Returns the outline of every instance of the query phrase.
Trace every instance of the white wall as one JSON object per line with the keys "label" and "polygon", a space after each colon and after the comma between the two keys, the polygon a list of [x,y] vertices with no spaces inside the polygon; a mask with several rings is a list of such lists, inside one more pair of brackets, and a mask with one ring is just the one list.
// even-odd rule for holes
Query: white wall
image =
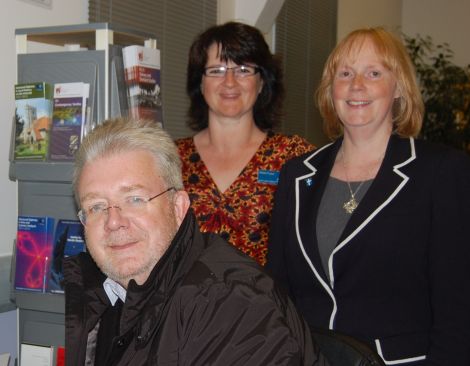
{"label": "white wall", "polygon": [[419,34],[423,36],[430,35],[435,44],[447,42],[455,54],[454,62],[458,65],[463,66],[470,64],[470,49],[468,39],[470,32],[470,23],[468,19],[470,12],[470,0],[463,0],[371,0],[338,0],[338,23],[337,27],[338,39],[342,38],[353,29],[361,27],[382,25],[389,29],[399,31],[413,37]]}
{"label": "white wall", "polygon": [[257,17],[260,13],[265,5],[267,0],[218,0],[218,25],[232,20],[241,22],[255,26],[256,21]]}
{"label": "white wall", "polygon": [[281,10],[285,0],[218,0],[218,10],[217,23],[220,24],[233,20],[248,24],[256,27],[263,33],[267,43],[274,53],[274,24],[277,16],[280,11]]}
{"label": "white wall", "polygon": [[218,0],[218,24],[220,24],[230,20],[238,21],[255,26],[263,33],[266,34],[272,31],[275,20],[283,5],[285,0]]}
{"label": "white wall", "polygon": [[[398,30],[401,25],[402,9],[402,0],[338,0],[338,14],[337,35],[338,41],[354,29],[371,26],[383,26],[392,31]],[[412,2],[415,0],[405,0],[404,3],[408,2]]]}
{"label": "white wall", "polygon": [[0,354],[5,353],[10,353],[10,360],[9,365],[15,365],[14,361],[17,356],[17,317],[16,310],[11,310],[0,314]]}
{"label": "white wall", "polygon": [[423,36],[427,35],[431,36],[435,44],[445,42],[449,43],[451,48],[455,53],[454,61],[457,65],[464,66],[470,64],[470,45],[469,41],[470,29],[470,1],[467,0],[405,0],[402,6],[402,29],[405,34],[415,37],[417,33]]}
{"label": "white wall", "polygon": [[[11,254],[13,240],[16,235],[17,201],[16,183],[10,181],[8,176],[9,164],[8,160],[12,120],[14,113],[14,85],[16,81],[16,68],[15,29],[20,28],[38,27],[55,25],[78,24],[88,22],[88,0],[51,0],[52,8],[46,8],[39,5],[33,0],[1,0],[2,9],[0,13],[0,47],[2,59],[0,70],[0,108],[2,119],[3,133],[0,134],[0,195],[1,199],[0,210],[0,256]],[[38,0],[40,4],[45,2]]]}

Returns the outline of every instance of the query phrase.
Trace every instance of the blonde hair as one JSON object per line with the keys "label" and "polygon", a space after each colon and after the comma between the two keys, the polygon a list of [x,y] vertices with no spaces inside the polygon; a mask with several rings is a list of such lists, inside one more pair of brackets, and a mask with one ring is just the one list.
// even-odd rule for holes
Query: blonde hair
{"label": "blonde hair", "polygon": [[346,58],[356,55],[360,50],[366,40],[371,40],[384,66],[390,70],[396,79],[400,97],[396,99],[393,108],[393,129],[395,133],[403,137],[416,137],[421,129],[424,110],[422,96],[417,83],[414,67],[405,47],[400,39],[382,27],[358,29],[348,34],[335,48],[329,56],[325,64],[321,81],[316,93],[316,101],[324,121],[324,130],[329,139],[335,139],[343,135],[343,126],[335,110],[332,97],[332,86],[337,69]]}
{"label": "blonde hair", "polygon": [[145,120],[137,120],[126,118],[116,118],[107,120],[100,124],[85,137],[76,155],[72,182],[77,202],[78,204],[77,188],[77,184],[85,164],[104,156],[109,156],[123,152],[138,150],[147,151],[154,157],[157,171],[168,187],[173,187],[177,190],[183,190],[183,185],[181,167],[181,162],[176,145],[171,137],[153,121]]}

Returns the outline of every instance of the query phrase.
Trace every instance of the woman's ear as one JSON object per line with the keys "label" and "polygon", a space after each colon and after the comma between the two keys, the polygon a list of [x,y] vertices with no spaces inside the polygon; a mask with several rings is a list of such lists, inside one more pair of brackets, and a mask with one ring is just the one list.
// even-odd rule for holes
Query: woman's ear
{"label": "woman's ear", "polygon": [[397,99],[401,97],[402,95],[401,89],[399,84],[397,83],[396,83],[394,95],[394,99]]}

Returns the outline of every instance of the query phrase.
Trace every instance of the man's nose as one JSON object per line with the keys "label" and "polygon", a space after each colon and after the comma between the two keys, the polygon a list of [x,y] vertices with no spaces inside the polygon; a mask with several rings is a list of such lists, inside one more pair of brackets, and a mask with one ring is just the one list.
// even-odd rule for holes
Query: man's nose
{"label": "man's nose", "polygon": [[127,221],[128,219],[125,214],[123,214],[121,207],[120,207],[116,205],[111,205],[113,206],[109,206],[106,210],[105,223],[106,227],[110,230],[116,230],[124,226],[127,226]]}

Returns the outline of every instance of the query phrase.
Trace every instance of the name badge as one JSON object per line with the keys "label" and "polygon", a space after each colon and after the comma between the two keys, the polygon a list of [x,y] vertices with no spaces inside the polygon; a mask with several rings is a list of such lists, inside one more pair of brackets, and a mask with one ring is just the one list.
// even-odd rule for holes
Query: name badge
{"label": "name badge", "polygon": [[280,172],[278,171],[263,170],[259,170],[258,173],[258,182],[261,183],[276,185],[278,184]]}

